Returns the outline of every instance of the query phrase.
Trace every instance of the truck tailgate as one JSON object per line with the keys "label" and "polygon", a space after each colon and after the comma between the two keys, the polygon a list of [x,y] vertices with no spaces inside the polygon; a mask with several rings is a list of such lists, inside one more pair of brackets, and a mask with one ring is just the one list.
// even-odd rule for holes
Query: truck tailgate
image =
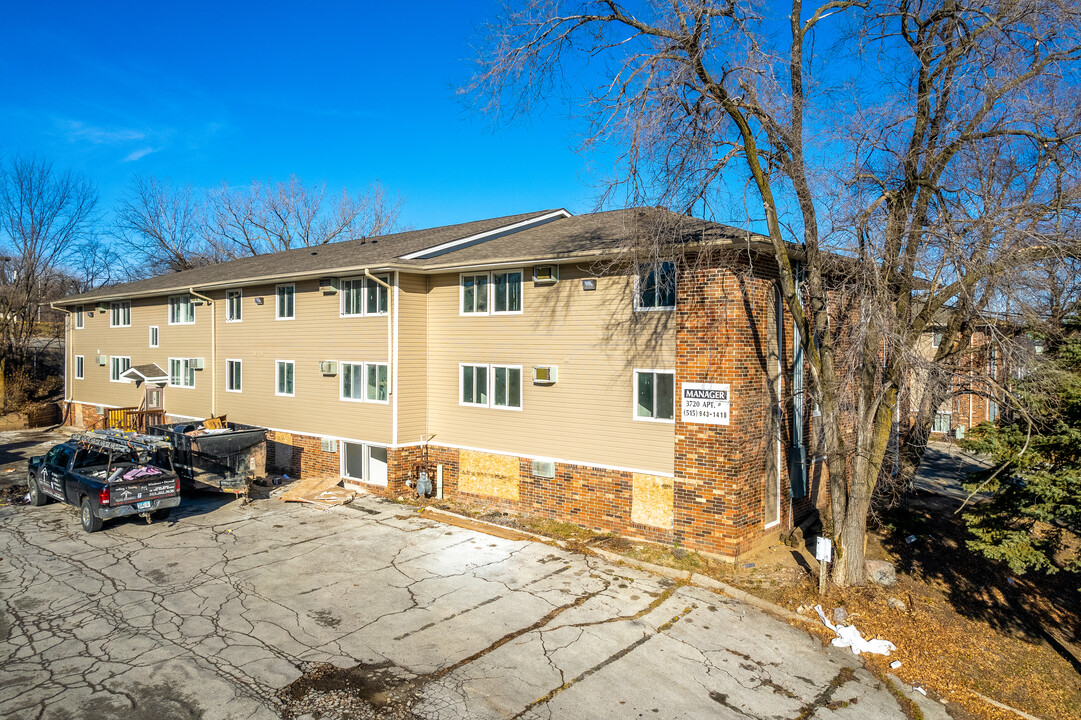
{"label": "truck tailgate", "polygon": [[140,501],[172,497],[177,494],[176,485],[176,477],[166,476],[158,479],[137,480],[120,483],[114,483],[110,485],[110,505],[114,506],[135,503]]}

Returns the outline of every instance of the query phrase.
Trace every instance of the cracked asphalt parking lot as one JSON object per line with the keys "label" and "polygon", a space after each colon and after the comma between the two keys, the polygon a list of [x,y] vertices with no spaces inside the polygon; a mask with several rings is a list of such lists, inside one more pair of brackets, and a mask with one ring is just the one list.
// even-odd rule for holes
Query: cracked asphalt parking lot
{"label": "cracked asphalt parking lot", "polygon": [[[149,525],[139,519],[111,523],[99,534],[82,533],[73,507],[0,507],[0,717],[62,720],[292,717],[310,711],[283,703],[282,689],[295,685],[303,670],[324,663],[343,668],[378,666],[408,680],[409,704],[402,718],[904,718],[896,699],[846,651],[822,646],[807,634],[724,596],[535,542],[504,540],[427,519],[403,506],[370,497],[329,511],[264,499],[246,506],[215,496],[189,496],[168,522]],[[345,705],[324,707],[324,717],[381,716],[380,709],[353,716]]]}

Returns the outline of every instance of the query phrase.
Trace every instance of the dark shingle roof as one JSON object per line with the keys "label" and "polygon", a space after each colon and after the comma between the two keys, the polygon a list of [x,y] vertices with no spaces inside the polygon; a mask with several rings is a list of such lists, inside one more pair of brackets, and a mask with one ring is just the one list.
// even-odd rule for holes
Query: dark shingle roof
{"label": "dark shingle roof", "polygon": [[153,363],[139,365],[133,366],[121,374],[121,378],[130,373],[134,373],[139,375],[142,380],[152,380],[163,379],[168,377],[164,370]]}
{"label": "dark shingle roof", "polygon": [[447,267],[607,254],[617,251],[629,234],[646,227],[666,226],[701,238],[703,234],[728,241],[747,238],[747,234],[737,229],[652,208],[636,208],[564,217],[457,249],[451,248],[428,258],[405,260],[404,256],[561,211],[548,210],[341,242],[249,257],[109,287],[64,298],[60,303],[71,304],[107,298],[163,294],[182,290],[277,279],[388,267],[415,268],[419,271]]}
{"label": "dark shingle roof", "polygon": [[746,232],[732,227],[681,215],[658,208],[633,208],[578,215],[528,229],[424,261],[424,269],[461,265],[554,259],[573,257],[610,255],[626,247],[628,239],[640,233],[665,233],[665,242],[677,242],[681,239],[690,242],[709,240],[713,242],[743,240],[749,236]]}

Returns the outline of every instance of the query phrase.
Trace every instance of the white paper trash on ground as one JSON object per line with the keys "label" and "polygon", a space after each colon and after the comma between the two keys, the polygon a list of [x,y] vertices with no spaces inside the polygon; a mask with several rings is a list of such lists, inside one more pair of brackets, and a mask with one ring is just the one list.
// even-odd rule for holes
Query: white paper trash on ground
{"label": "white paper trash on ground", "polygon": [[890,641],[879,639],[865,640],[854,626],[844,625],[836,626],[828,620],[823,611],[821,605],[816,605],[815,609],[825,626],[831,630],[838,636],[831,641],[833,645],[839,647],[850,647],[853,653],[858,655],[864,652],[875,654],[889,655],[891,651],[896,650],[896,646]]}

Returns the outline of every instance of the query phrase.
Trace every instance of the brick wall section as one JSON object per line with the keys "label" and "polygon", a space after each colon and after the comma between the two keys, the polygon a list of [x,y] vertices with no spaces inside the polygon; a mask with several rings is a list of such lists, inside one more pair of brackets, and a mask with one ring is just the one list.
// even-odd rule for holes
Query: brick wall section
{"label": "brick wall section", "polygon": [[[429,445],[427,453],[429,463],[443,466],[443,492],[445,498],[473,505],[574,523],[596,531],[620,533],[664,543],[671,543],[675,537],[670,531],[631,522],[632,473],[571,464],[556,463],[554,478],[535,477],[532,473],[532,459],[519,457],[519,499],[515,502],[458,491],[458,449]],[[404,485],[404,480],[415,462],[420,460],[423,453],[419,447],[410,447],[391,451],[392,469],[388,490],[384,493],[375,487],[374,492],[394,495],[413,491]]]}
{"label": "brick wall section", "polygon": [[[677,330],[676,389],[686,382],[729,383],[732,397],[730,426],[684,422],[676,415],[674,537],[687,547],[733,557],[745,552],[765,534],[764,519],[767,474],[775,472],[774,413],[779,398],[771,398],[767,374],[771,337],[775,332],[772,316],[773,284],[770,279],[743,275],[716,267],[684,270],[677,286]],[[787,473],[782,473],[780,510],[785,513],[788,507]],[[778,528],[788,526],[784,515]]]}
{"label": "brick wall section", "polygon": [[[65,413],[64,424],[75,427],[82,427],[86,429],[96,429],[105,427],[105,419],[104,415],[98,413],[95,405],[81,403],[69,402],[63,409]],[[81,410],[82,421],[81,425],[77,422],[76,411],[78,405]]]}

